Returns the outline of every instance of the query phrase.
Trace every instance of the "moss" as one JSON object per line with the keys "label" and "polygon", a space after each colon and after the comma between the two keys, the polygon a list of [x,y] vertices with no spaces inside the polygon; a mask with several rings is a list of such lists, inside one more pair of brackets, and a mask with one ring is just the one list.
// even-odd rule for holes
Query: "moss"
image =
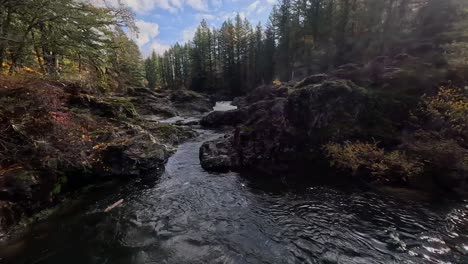
{"label": "moss", "polygon": [[26,227],[34,223],[48,218],[52,215],[57,211],[57,208],[53,207],[54,208],[50,208],[42,210],[35,214],[29,217],[25,218],[24,218],[19,222],[18,226],[19,228],[24,227]]}
{"label": "moss", "polygon": [[106,104],[111,108],[117,110],[118,113],[122,113],[127,117],[138,117],[138,113],[135,108],[135,107],[131,101],[127,98],[123,97],[111,97],[102,102]]}
{"label": "moss", "polygon": [[169,124],[159,124],[159,125],[155,131],[155,134],[163,138],[169,138],[173,136],[181,136],[184,134],[184,130],[179,127]]}
{"label": "moss", "polygon": [[67,183],[68,182],[68,178],[65,176],[61,176],[58,180],[54,187],[54,188],[51,193],[53,196],[57,196],[57,195],[61,194],[64,187]]}

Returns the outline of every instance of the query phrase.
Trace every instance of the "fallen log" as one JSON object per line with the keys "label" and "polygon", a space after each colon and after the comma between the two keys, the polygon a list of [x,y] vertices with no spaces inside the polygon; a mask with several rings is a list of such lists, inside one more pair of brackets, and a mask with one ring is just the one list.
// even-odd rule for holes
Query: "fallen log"
{"label": "fallen log", "polygon": [[106,213],[119,206],[119,205],[123,204],[124,200],[122,199],[119,200],[105,209],[104,212],[106,212]]}

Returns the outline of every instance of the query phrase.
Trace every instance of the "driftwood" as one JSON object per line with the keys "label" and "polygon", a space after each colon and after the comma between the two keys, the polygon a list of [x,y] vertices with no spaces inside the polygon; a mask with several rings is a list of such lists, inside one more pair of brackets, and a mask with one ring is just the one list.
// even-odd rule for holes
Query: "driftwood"
{"label": "driftwood", "polygon": [[105,209],[104,212],[108,212],[122,204],[123,204],[124,200],[122,199],[119,200]]}

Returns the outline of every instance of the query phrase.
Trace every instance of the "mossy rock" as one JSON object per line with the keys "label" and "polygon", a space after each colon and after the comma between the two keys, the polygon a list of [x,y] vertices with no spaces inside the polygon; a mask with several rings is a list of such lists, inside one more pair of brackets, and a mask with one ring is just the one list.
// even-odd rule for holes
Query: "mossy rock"
{"label": "mossy rock", "polygon": [[169,141],[173,143],[179,143],[184,140],[194,137],[197,133],[190,129],[177,126],[169,124],[161,124],[163,123],[159,124],[154,128],[150,130],[158,139],[165,140]]}
{"label": "mossy rock", "polygon": [[111,97],[100,98],[86,94],[81,94],[73,97],[69,101],[74,105],[89,107],[94,112],[104,117],[125,118],[133,118],[138,117],[138,113],[129,98],[115,96]]}

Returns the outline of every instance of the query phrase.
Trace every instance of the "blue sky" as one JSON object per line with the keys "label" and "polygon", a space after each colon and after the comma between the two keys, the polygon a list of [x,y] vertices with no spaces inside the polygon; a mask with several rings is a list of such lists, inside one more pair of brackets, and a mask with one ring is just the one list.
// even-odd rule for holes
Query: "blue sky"
{"label": "blue sky", "polygon": [[276,0],[119,0],[124,4],[130,7],[136,15],[136,23],[139,29],[139,35],[132,36],[142,51],[143,56],[147,56],[153,49],[160,54],[176,42],[183,43],[192,38],[196,28],[202,19],[205,19],[209,25],[218,27],[229,17],[234,18],[238,12],[242,17],[247,17],[254,26],[259,22],[265,23]]}

